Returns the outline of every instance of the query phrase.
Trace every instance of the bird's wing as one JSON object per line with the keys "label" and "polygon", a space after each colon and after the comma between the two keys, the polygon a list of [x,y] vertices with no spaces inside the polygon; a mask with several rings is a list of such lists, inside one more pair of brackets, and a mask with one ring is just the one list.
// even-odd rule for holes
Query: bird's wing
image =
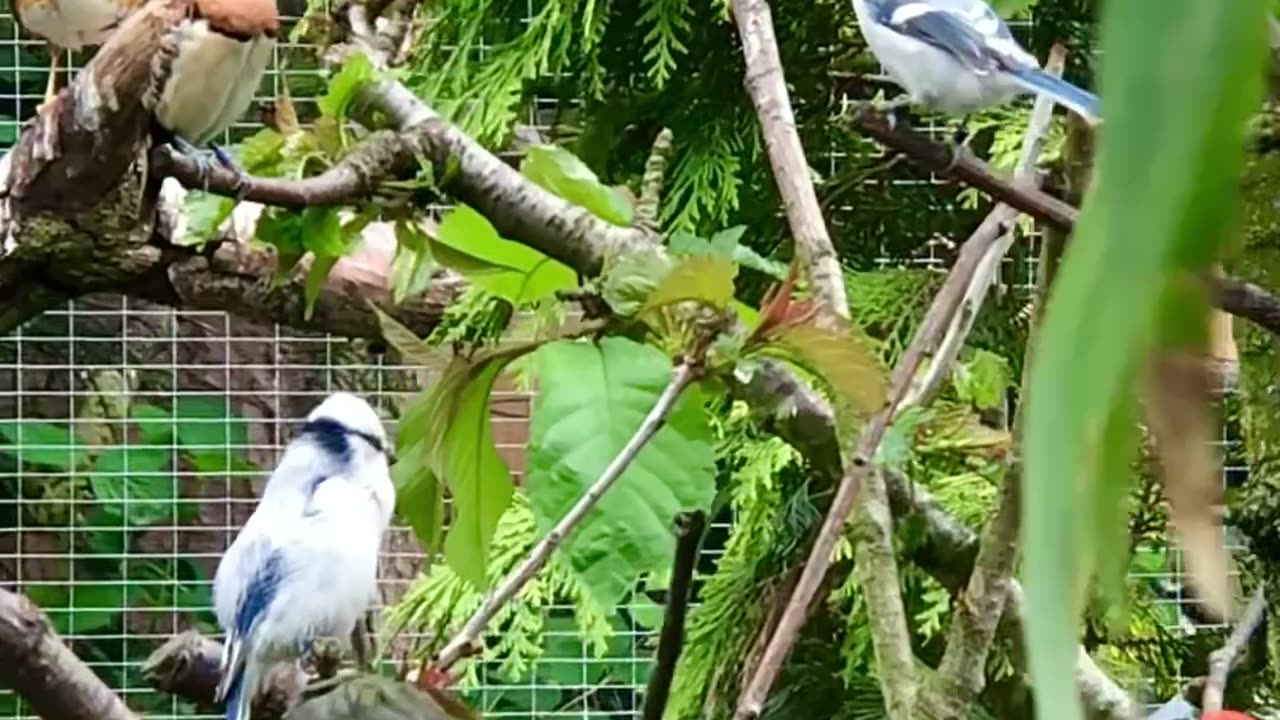
{"label": "bird's wing", "polygon": [[979,0],[900,0],[900,2],[883,4],[879,20],[893,30],[941,49],[975,72],[985,74],[1008,64],[1013,59],[1011,54],[1020,51],[1006,24],[986,3]]}
{"label": "bird's wing", "polygon": [[[275,596],[285,573],[283,555],[277,550],[271,550],[260,556],[262,561],[244,569],[250,573],[236,604],[233,621],[227,629],[227,637],[221,664],[221,678],[215,693],[216,700],[223,700],[240,676],[245,663],[246,642],[258,623],[262,619]],[[242,688],[242,691],[253,692],[253,688]]]}

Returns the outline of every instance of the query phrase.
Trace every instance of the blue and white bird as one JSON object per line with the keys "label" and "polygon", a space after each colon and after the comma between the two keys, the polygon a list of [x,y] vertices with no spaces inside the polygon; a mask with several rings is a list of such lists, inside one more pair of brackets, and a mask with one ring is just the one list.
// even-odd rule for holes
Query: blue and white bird
{"label": "blue and white bird", "polygon": [[875,55],[893,79],[907,91],[907,100],[929,109],[955,115],[972,113],[1029,93],[1046,94],[1093,125],[1101,121],[1098,97],[1042,70],[1035,58],[1016,42],[1002,18],[983,0],[851,0],[863,35]]}
{"label": "blue and white bird", "polygon": [[329,396],[308,415],[300,434],[288,445],[281,461],[268,480],[257,507],[218,565],[213,588],[215,614],[226,635],[217,700],[225,701],[227,720],[248,720],[252,699],[257,695],[269,669],[278,662],[300,659],[316,637],[333,637],[346,644],[357,622],[377,600],[377,569],[379,549],[394,508],[395,492],[389,473],[387,438],[380,418],[368,403],[353,394],[338,392]]}

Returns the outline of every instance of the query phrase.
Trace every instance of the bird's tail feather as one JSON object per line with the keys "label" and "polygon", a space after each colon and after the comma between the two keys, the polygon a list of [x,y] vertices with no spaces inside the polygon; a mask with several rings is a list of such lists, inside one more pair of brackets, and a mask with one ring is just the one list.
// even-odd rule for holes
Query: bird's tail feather
{"label": "bird's tail feather", "polygon": [[220,666],[221,677],[215,692],[215,700],[221,701],[228,697],[231,683],[240,677],[243,658],[244,643],[234,635],[230,635],[224,646]]}
{"label": "bird's tail feather", "polygon": [[1074,111],[1091,124],[1098,124],[1101,120],[1101,112],[1099,98],[1095,95],[1077,87],[1063,79],[1034,67],[1026,67],[1013,70],[1010,75],[1031,92],[1048,94],[1058,103]]}
{"label": "bird's tail feather", "polygon": [[246,691],[245,672],[236,672],[228,686],[225,703],[225,714],[226,720],[249,720],[250,714],[250,705],[254,693]]}

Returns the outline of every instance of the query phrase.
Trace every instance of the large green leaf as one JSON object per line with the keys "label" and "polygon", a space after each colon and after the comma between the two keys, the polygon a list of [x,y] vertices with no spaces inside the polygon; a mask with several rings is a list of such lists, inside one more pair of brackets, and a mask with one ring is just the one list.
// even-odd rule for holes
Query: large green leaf
{"label": "large green leaf", "polygon": [[91,485],[99,506],[109,518],[122,520],[127,526],[142,527],[164,520],[171,520],[175,511],[176,485],[172,473],[165,471],[170,453],[163,449],[132,447],[115,447],[95,457],[90,477]]}
{"label": "large green leaf", "polygon": [[458,205],[445,216],[439,227],[437,236],[430,244],[433,258],[442,265],[453,268],[490,293],[516,304],[533,301],[551,295],[557,291],[577,287],[577,275],[573,270],[529,247],[500,237],[488,220],[468,206]]}
{"label": "large green leaf", "polygon": [[437,551],[444,521],[443,486],[428,465],[426,456],[427,444],[421,441],[414,445],[408,454],[400,457],[391,469],[391,475],[396,488],[396,511],[414,531],[426,553],[430,555]]}
{"label": "large green leaf", "polygon": [[496,450],[490,417],[490,394],[493,384],[508,363],[537,346],[531,344],[484,355],[474,362],[459,357],[447,368],[440,379],[406,409],[396,443],[403,459],[397,463],[397,478],[402,488],[428,506],[400,504],[400,512],[411,522],[425,547],[434,546],[436,533],[434,482],[443,478],[452,499],[451,524],[444,543],[445,559],[456,573],[482,591],[485,587],[489,546],[499,520],[510,504],[514,489],[509,469]]}
{"label": "large green leaf", "polygon": [[587,165],[569,151],[555,145],[539,145],[528,148],[521,164],[521,172],[532,181],[547,190],[590,211],[599,217],[615,225],[630,226],[634,218],[634,210],[622,195],[613,189],[601,183]]}
{"label": "large green leaf", "polygon": [[1155,13],[1149,3],[1109,2],[1103,7],[1101,91],[1107,115],[1099,146],[1094,182],[1049,303],[1033,360],[1025,438],[1026,488],[1024,495],[1029,652],[1037,707],[1054,708],[1054,718],[1074,720],[1081,715],[1073,680],[1079,598],[1076,585],[1096,550],[1098,503],[1115,495],[1096,485],[1125,475],[1115,464],[1125,457],[1105,431],[1117,403],[1128,401],[1140,360],[1173,329],[1156,321],[1163,316],[1188,325],[1202,321],[1202,312],[1166,313],[1172,284],[1188,272],[1206,269],[1229,234],[1247,119],[1259,104],[1265,49],[1265,0],[1214,1],[1166,0]]}
{"label": "large green leaf", "polygon": [[67,428],[41,421],[0,421],[0,435],[6,442],[0,445],[0,452],[19,457],[24,463],[65,470],[79,466],[86,457],[86,444],[80,440]]}
{"label": "large green leaf", "polygon": [[[671,379],[670,359],[654,348],[620,337],[609,337],[598,343],[561,341],[544,346],[538,353],[539,390],[533,409],[527,483],[532,508],[544,533],[559,521],[597,479],[633,435]],[[675,545],[672,524],[679,511],[708,507],[713,499],[715,458],[707,415],[697,388],[690,388],[679,400],[664,425],[561,548],[571,565],[601,603],[609,607],[625,595],[644,572],[663,572],[670,565]]]}

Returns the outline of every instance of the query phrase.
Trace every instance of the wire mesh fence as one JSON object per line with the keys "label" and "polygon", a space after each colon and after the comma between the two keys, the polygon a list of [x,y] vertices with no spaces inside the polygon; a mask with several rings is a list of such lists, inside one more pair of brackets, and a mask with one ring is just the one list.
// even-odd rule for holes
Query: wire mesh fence
{"label": "wire mesh fence", "polygon": [[[253,508],[257,492],[302,418],[326,393],[339,389],[356,391],[389,416],[391,433],[401,404],[420,388],[415,369],[392,364],[370,345],[213,312],[179,311],[111,295],[85,297],[45,314],[0,341],[0,585],[23,590],[46,611],[71,648],[135,709],[155,718],[198,716],[197,707],[151,689],[139,674],[139,664],[164,640],[186,627],[217,635],[208,592],[217,561]],[[562,614],[567,606],[554,608],[543,657],[524,682],[484,674],[473,698],[488,717],[634,717],[652,657],[652,625],[635,622],[648,608],[624,607],[615,620],[615,637],[605,658],[597,658]],[[45,47],[20,29],[8,7],[0,15],[0,147],[8,147],[41,100],[48,66]],[[300,0],[281,0],[286,22],[273,65],[259,89],[258,103],[266,106],[286,84],[302,120],[315,116],[314,100],[324,88],[313,48],[283,40],[304,7]],[[501,452],[519,478],[528,431],[530,395],[511,386],[495,395],[493,421]],[[400,598],[425,561],[409,530],[396,527],[385,546],[380,570],[386,604]],[[1035,237],[1006,262],[1008,290],[1025,293],[1034,280]],[[946,242],[929,240],[913,258],[881,255],[877,264],[944,267],[953,252]],[[1174,566],[1134,580],[1161,580],[1171,588],[1170,606],[1185,606],[1176,556]],[[1233,483],[1242,471],[1237,438],[1224,428],[1223,442]],[[30,716],[18,697],[0,690],[0,719]],[[529,123],[536,126],[558,101],[540,98],[529,110]],[[231,131],[231,141],[262,127],[261,117],[247,116]],[[832,171],[848,158],[833,152],[823,156]],[[1185,613],[1173,612],[1171,622],[1187,631]],[[929,128],[938,135],[952,130],[941,123]],[[704,550],[709,560],[720,552],[714,543]]]}

